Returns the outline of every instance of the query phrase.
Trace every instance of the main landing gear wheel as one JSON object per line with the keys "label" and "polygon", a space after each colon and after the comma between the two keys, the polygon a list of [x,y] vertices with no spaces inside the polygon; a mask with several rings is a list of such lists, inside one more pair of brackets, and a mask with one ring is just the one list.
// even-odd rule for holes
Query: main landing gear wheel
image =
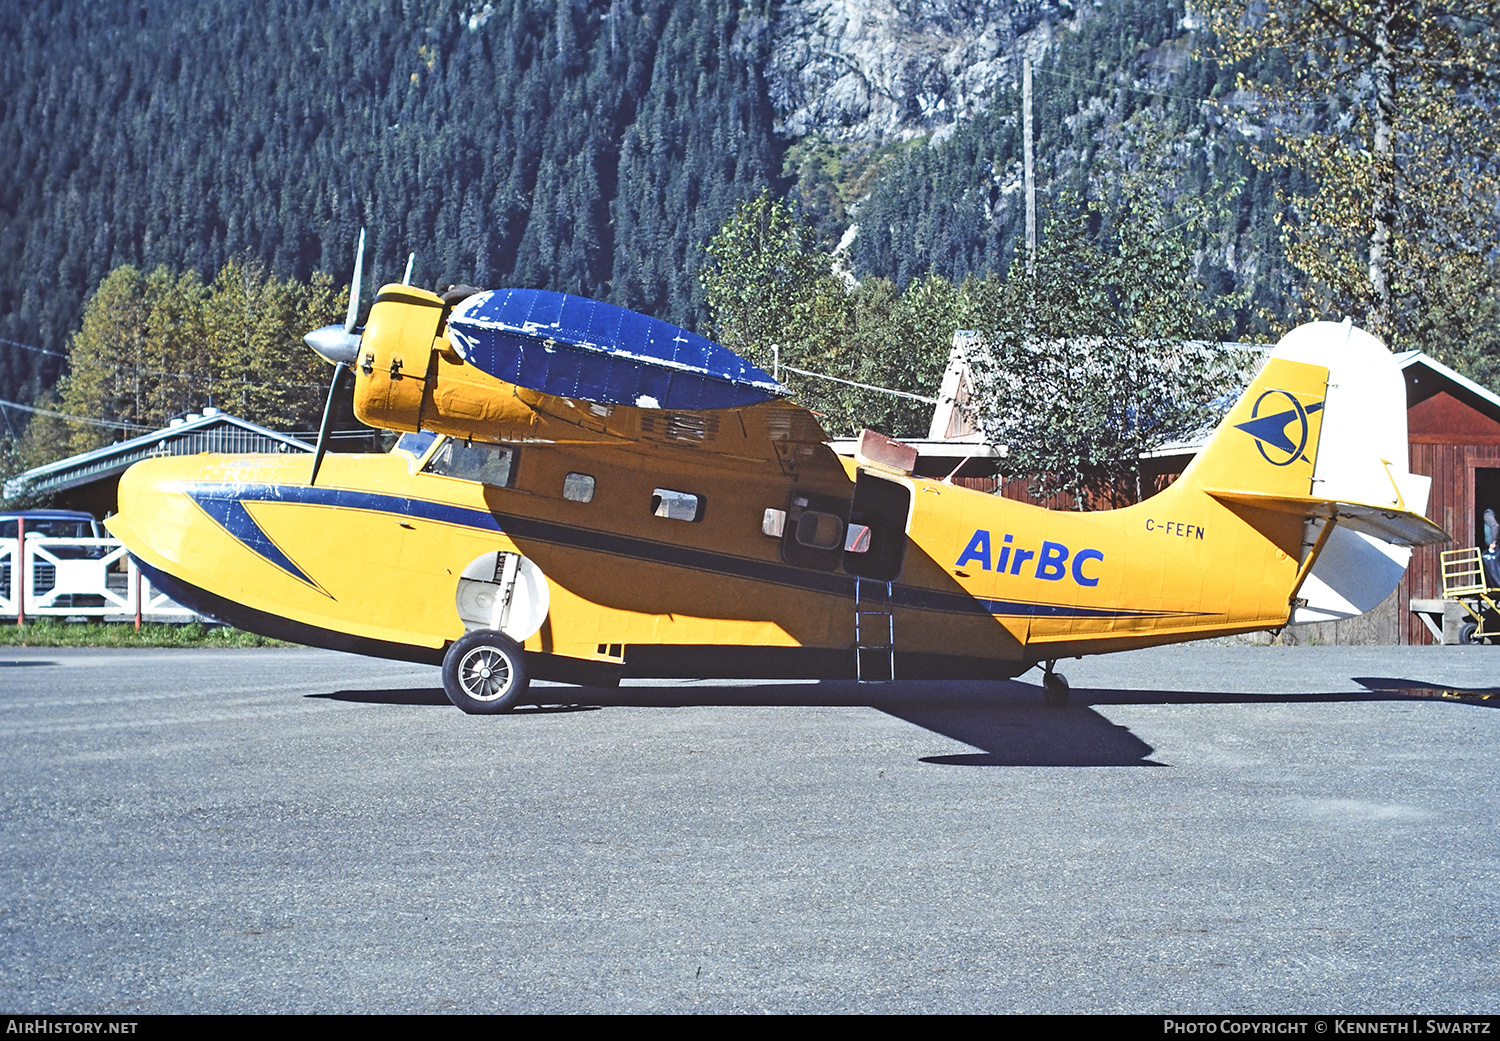
{"label": "main landing gear wheel", "polygon": [[1062,675],[1053,671],[1054,662],[1047,662],[1042,682],[1043,699],[1047,705],[1055,707],[1062,707],[1067,705],[1069,700],[1070,686],[1066,678]]}
{"label": "main landing gear wheel", "polygon": [[524,649],[513,640],[499,631],[482,629],[469,632],[451,645],[445,656],[442,671],[444,691],[455,706],[469,714],[493,714],[507,712],[514,708],[526,694],[530,679]]}

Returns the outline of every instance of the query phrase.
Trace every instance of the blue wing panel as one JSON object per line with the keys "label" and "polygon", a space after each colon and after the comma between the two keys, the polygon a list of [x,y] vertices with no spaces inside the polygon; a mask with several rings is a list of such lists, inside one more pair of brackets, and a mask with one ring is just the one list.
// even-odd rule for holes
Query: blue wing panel
{"label": "blue wing panel", "polygon": [[596,300],[539,290],[511,289],[490,291],[469,298],[457,306],[448,320],[449,338],[465,361],[502,380],[559,397],[611,404],[680,409],[712,409],[751,405],[784,395],[785,391],[772,377],[721,345],[658,319]]}

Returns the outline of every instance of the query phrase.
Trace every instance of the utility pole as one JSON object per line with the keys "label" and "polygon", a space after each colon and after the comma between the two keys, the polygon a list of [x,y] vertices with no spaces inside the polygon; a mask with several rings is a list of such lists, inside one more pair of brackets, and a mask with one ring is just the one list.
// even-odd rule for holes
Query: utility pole
{"label": "utility pole", "polygon": [[1026,58],[1023,65],[1023,129],[1024,185],[1026,210],[1025,227],[1027,256],[1026,269],[1028,277],[1034,276],[1035,258],[1037,242],[1036,227],[1035,188],[1033,162],[1032,66],[1031,60]]}

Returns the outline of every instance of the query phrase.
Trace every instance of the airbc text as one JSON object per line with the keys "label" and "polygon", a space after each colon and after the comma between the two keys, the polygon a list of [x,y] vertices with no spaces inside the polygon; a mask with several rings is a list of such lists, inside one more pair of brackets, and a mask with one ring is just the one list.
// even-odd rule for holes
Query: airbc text
{"label": "airbc text", "polygon": [[1104,554],[1097,549],[1085,548],[1074,552],[1067,546],[1057,542],[1043,541],[1039,549],[1029,549],[1013,544],[1013,535],[1005,534],[1000,542],[995,543],[996,551],[992,551],[992,537],[989,531],[981,529],[975,531],[954,566],[960,568],[976,561],[983,570],[1019,576],[1026,570],[1035,578],[1056,582],[1070,576],[1079,586],[1092,587],[1099,585],[1098,566],[1088,566],[1104,560]]}

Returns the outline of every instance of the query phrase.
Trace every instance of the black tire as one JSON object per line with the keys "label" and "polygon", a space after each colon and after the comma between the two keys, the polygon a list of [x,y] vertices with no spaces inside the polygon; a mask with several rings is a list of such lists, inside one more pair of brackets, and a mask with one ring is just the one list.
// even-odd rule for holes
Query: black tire
{"label": "black tire", "polygon": [[1470,645],[1475,643],[1474,636],[1478,628],[1477,623],[1470,621],[1462,624],[1459,634],[1459,643],[1462,645]]}
{"label": "black tire", "polygon": [[1070,690],[1069,683],[1063,675],[1056,673],[1045,673],[1042,681],[1043,699],[1046,704],[1055,707],[1062,707],[1068,705]]}
{"label": "black tire", "polygon": [[524,649],[511,638],[495,630],[475,630],[466,634],[450,646],[444,658],[442,676],[445,692],[454,705],[469,714],[496,714],[510,711],[524,698],[529,687],[530,677]]}

